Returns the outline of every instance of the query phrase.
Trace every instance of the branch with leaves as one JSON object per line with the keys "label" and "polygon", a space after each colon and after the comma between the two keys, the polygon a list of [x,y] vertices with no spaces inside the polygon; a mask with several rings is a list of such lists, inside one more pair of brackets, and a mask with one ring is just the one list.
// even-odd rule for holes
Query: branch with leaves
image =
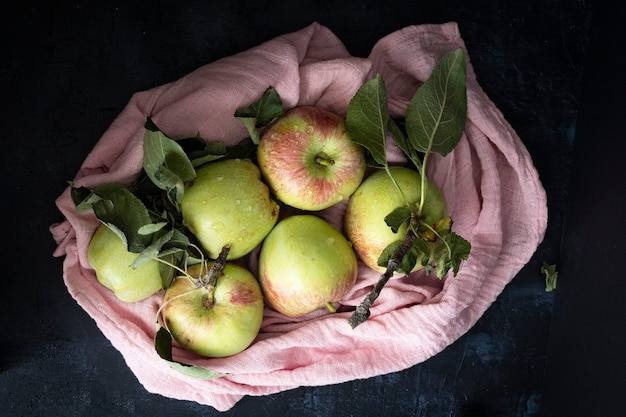
{"label": "branch with leaves", "polygon": [[[409,223],[404,238],[385,249],[377,263],[386,269],[372,290],[349,319],[349,324],[354,328],[369,319],[371,307],[385,285],[395,272],[410,273],[419,261],[429,274],[433,269],[441,279],[451,270],[457,275],[461,261],[468,258],[471,247],[470,243],[451,231],[452,219],[444,218],[431,227],[421,221],[426,200],[426,167],[430,155],[434,152],[445,156],[455,147],[461,138],[465,127],[467,109],[466,86],[466,69],[464,53],[461,47],[444,55],[435,66],[428,80],[418,88],[408,105],[404,120],[399,124],[389,114],[386,86],[380,74],[363,85],[350,102],[346,117],[346,127],[352,139],[368,150],[372,166],[385,170],[398,190],[402,192],[390,172],[386,153],[388,132],[422,177],[421,200],[414,206],[408,205],[397,208],[385,218],[386,224],[396,232],[402,224]],[[430,255],[419,258],[418,253]]]}

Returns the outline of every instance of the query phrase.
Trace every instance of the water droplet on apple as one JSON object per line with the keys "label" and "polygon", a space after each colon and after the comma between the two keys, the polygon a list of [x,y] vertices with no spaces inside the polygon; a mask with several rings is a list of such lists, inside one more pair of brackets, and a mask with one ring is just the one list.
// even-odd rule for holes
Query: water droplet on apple
{"label": "water droplet on apple", "polygon": [[213,222],[210,227],[215,231],[220,231],[224,229],[225,227],[225,225],[221,222]]}
{"label": "water droplet on apple", "polygon": [[329,247],[333,247],[335,242],[335,239],[331,237],[326,239],[326,245]]}
{"label": "water droplet on apple", "polygon": [[235,203],[236,205],[240,205],[241,204],[241,200],[237,199],[236,198]]}
{"label": "water droplet on apple", "polygon": [[223,177],[221,176],[219,176],[214,179],[218,182],[219,182],[223,181]]}
{"label": "water droplet on apple", "polygon": [[252,206],[250,205],[246,205],[248,206],[244,207],[245,212],[246,211],[250,211],[252,210]]}
{"label": "water droplet on apple", "polygon": [[314,132],[314,127],[312,125],[308,125],[306,128],[306,133],[310,135],[311,134]]}

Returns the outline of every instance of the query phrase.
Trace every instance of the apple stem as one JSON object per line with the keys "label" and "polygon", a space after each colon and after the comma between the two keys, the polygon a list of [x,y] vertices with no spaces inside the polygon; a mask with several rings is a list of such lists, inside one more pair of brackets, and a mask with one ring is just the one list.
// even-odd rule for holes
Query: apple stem
{"label": "apple stem", "polygon": [[214,298],[214,292],[218,278],[226,265],[226,259],[230,249],[230,245],[225,245],[222,249],[220,253],[207,273],[201,277],[201,285],[207,290],[207,294],[203,299],[203,305],[207,308],[212,307],[215,301]]}
{"label": "apple stem", "polygon": [[331,166],[335,164],[335,161],[326,154],[323,152],[319,152],[315,157],[315,163],[319,165],[326,166]]}
{"label": "apple stem", "polygon": [[207,293],[203,295],[202,300],[202,304],[205,309],[209,309],[212,308],[215,303],[214,290],[214,288],[207,288]]}

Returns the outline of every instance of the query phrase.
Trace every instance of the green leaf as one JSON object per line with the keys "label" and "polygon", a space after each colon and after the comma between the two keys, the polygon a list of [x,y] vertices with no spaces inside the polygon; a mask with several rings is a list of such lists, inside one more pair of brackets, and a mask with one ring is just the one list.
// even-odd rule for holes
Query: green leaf
{"label": "green leaf", "polygon": [[155,224],[153,223],[147,224],[143,226],[142,226],[138,229],[138,233],[142,235],[150,235],[157,232],[167,225],[167,222],[160,222]]}
{"label": "green leaf", "polygon": [[226,154],[227,150],[227,148],[225,142],[221,141],[208,141],[210,142],[206,142],[206,144],[204,148],[204,152],[208,154],[217,155],[222,155]]}
{"label": "green leaf", "polygon": [[157,257],[163,259],[164,259],[168,256],[173,255],[177,255],[181,253],[185,250],[179,247],[172,246],[167,248],[166,249],[164,244],[164,248],[158,253]]}
{"label": "green leaf", "polygon": [[168,191],[176,190],[175,201],[179,201],[182,196],[182,191],[184,188],[184,183],[195,178],[195,170],[189,158],[181,146],[172,139],[166,136],[163,132],[146,129],[144,136],[144,153],[143,168],[150,180],[161,189]]}
{"label": "green leaf", "polygon": [[79,187],[77,188],[73,187],[73,184],[70,184],[71,188],[70,191],[70,195],[75,206],[78,212],[80,213],[92,210],[93,203],[100,200],[101,198],[93,193],[91,190],[85,187]]}
{"label": "green leaf", "polygon": [[[416,245],[411,244],[402,259],[401,264],[398,270],[401,274],[402,273],[409,275],[417,263],[418,258],[420,253]],[[419,238],[413,241],[418,240]]]}
{"label": "green leaf", "polygon": [[384,219],[387,225],[392,229],[393,233],[397,233],[400,227],[405,223],[410,220],[411,216],[411,210],[406,207],[398,207],[388,214]]}
{"label": "green leaf", "polygon": [[421,259],[419,259],[422,266],[426,266],[429,263],[431,254],[433,251],[433,245],[427,242],[420,237],[416,237],[413,242],[413,245],[422,255]]}
{"label": "green leaf", "polygon": [[382,252],[379,257],[377,261],[377,265],[381,267],[387,267],[389,262],[395,251],[399,249],[403,243],[401,239],[397,241],[393,242],[386,247]]}
{"label": "green leaf", "polygon": [[259,100],[244,108],[236,109],[234,116],[241,121],[247,129],[254,144],[258,144],[260,139],[259,128],[266,126],[275,118],[284,114],[284,110],[281,99],[274,87],[270,86],[265,91]]}
{"label": "green leaf", "polygon": [[411,146],[405,133],[398,124],[393,118],[389,118],[388,128],[395,142],[398,146],[415,166],[421,174],[422,164],[417,151]]}
{"label": "green leaf", "polygon": [[[132,268],[140,267],[152,259],[159,258],[171,263],[175,260],[180,260],[182,257],[181,253],[187,249],[190,243],[188,238],[184,233],[177,229],[173,229],[164,233],[155,240],[141,252],[131,265]],[[169,283],[173,277],[173,271],[167,270],[172,268],[165,264],[161,264],[165,266],[161,270],[161,274],[165,282]]]}
{"label": "green leaf", "polygon": [[[214,142],[208,142],[207,146],[204,150],[194,152],[189,155],[193,166],[196,168],[206,163],[212,162],[221,159],[252,159],[256,157],[256,150],[257,146],[250,137],[246,137],[235,145],[230,147],[220,146],[216,146]],[[219,143],[223,145],[223,141]]]}
{"label": "green leaf", "polygon": [[224,158],[227,151],[226,144],[222,141],[212,141],[204,143],[206,144],[202,149],[193,151],[187,154],[190,160],[193,167],[196,168],[204,164],[218,160]]}
{"label": "green leaf", "polygon": [[162,132],[150,117],[146,117],[146,120],[144,124],[144,128],[152,132]]}
{"label": "green leaf", "polygon": [[95,189],[94,194],[101,198],[92,205],[95,214],[98,219],[109,226],[113,230],[126,242],[129,251],[139,253],[150,244],[150,236],[139,233],[139,229],[152,222],[151,218],[144,204],[124,186],[116,184],[105,184]]}
{"label": "green leaf", "polygon": [[386,168],[386,164],[381,164],[376,161],[372,156],[372,154],[368,152],[366,155],[366,160],[365,158],[366,166],[368,167],[382,169]]}
{"label": "green leaf", "polygon": [[345,122],[346,130],[353,141],[367,149],[377,164],[381,166],[387,166],[386,147],[386,136],[388,129],[388,123],[389,119],[386,87],[381,74],[375,77],[362,85],[353,97],[350,102],[347,110]]}
{"label": "green leaf", "polygon": [[558,272],[555,264],[549,266],[545,261],[541,267],[541,271],[545,276],[545,285],[546,283],[545,290],[546,292],[550,292],[556,289],[557,284]]}
{"label": "green leaf", "polygon": [[[396,271],[396,272],[409,275],[416,265],[421,252],[418,245],[411,244],[401,258],[400,263]],[[378,266],[387,268],[389,261],[403,245],[403,241],[399,240],[392,243],[384,249],[377,261]],[[414,242],[421,240],[417,238]]]}
{"label": "green leaf", "polygon": [[452,225],[452,221],[451,217],[447,216],[446,216],[434,223],[433,227],[436,232],[441,236],[445,236],[450,233]]}
{"label": "green leaf", "polygon": [[173,230],[165,233],[144,249],[134,261],[131,265],[131,268],[136,268],[141,266],[158,256],[163,246],[170,240],[173,235]]}
{"label": "green leaf", "polygon": [[179,139],[176,140],[176,143],[178,143],[186,154],[189,155],[195,152],[203,151],[206,147],[207,143],[202,137],[198,136],[194,136],[194,137]]}
{"label": "green leaf", "polygon": [[461,262],[469,257],[471,246],[469,242],[460,236],[453,232],[451,232],[445,236],[444,243],[441,243],[435,250],[433,254],[435,265],[436,274],[438,278],[442,278],[452,269],[454,275],[456,276],[459,270]]}
{"label": "green leaf", "polygon": [[[171,234],[168,240],[164,242],[157,257],[171,264],[179,266],[181,265],[182,261],[187,255],[187,250],[190,245],[189,237],[179,229],[173,229]],[[171,284],[172,280],[176,276],[177,270],[164,263],[160,263],[160,272],[162,280],[162,284],[164,289],[168,288]]]}
{"label": "green leaf", "polygon": [[161,195],[162,189],[156,186],[152,181],[146,174],[144,170],[139,178],[129,187],[130,191],[139,198],[150,197]]}
{"label": "green leaf", "polygon": [[189,239],[187,235],[181,231],[177,229],[173,229],[172,234],[169,240],[164,246],[164,248],[176,248],[180,249],[185,250],[189,247],[190,243]]}
{"label": "green leaf", "polygon": [[176,184],[167,190],[166,193],[168,199],[172,204],[173,206],[177,206],[182,200],[184,193],[184,183],[181,181],[177,181]]}
{"label": "green leaf", "polygon": [[[177,270],[169,265],[163,262],[159,262],[159,273],[161,277],[162,286],[163,290],[169,288],[175,276],[176,276]],[[170,264],[178,265],[183,256],[183,254],[180,250],[176,249],[178,252],[173,253],[161,254],[160,253],[159,258]]]}
{"label": "green leaf", "polygon": [[445,156],[455,147],[462,135],[465,126],[467,109],[466,86],[466,69],[463,49],[459,48],[444,55],[435,66],[428,80],[416,91],[407,108],[406,117],[406,128],[410,143],[418,151],[426,153],[435,152]]}
{"label": "green leaf", "polygon": [[445,236],[446,243],[450,246],[451,250],[451,259],[452,263],[453,273],[456,276],[458,273],[461,261],[469,259],[468,258],[471,250],[471,246],[470,242],[453,232],[451,232]]}
{"label": "green leaf", "polygon": [[227,149],[226,153],[225,158],[232,159],[253,159],[256,155],[256,151],[257,147],[254,143],[251,138],[245,138],[239,142],[235,145]]}
{"label": "green leaf", "polygon": [[184,375],[199,379],[206,380],[218,378],[226,375],[226,374],[211,370],[203,367],[185,364],[172,359],[172,338],[170,333],[163,327],[159,326],[158,330],[155,335],[154,342],[155,349],[158,355],[169,364],[170,367]]}
{"label": "green leaf", "polygon": [[197,168],[207,163],[215,161],[224,158],[224,154],[209,154],[205,153],[199,154],[191,154],[190,157],[193,168]]}

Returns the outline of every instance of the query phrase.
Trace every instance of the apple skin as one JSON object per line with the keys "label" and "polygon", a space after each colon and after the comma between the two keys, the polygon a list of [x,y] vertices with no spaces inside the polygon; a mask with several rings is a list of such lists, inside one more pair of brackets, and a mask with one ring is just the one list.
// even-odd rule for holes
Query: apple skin
{"label": "apple skin", "polygon": [[[405,201],[400,193],[394,185],[386,171],[380,169],[367,177],[352,196],[347,206],[344,219],[344,230],[360,259],[369,267],[379,272],[384,272],[385,268],[378,266],[377,262],[380,255],[387,246],[396,241],[403,240],[407,229],[405,224],[395,234],[383,219],[395,209],[405,205]],[[420,201],[421,183],[421,176],[415,171],[406,167],[394,166],[389,168],[393,177],[403,192],[409,204],[413,205]],[[427,180],[426,202],[423,208],[424,222],[432,226],[436,222],[446,216],[447,207],[444,196],[434,183]],[[420,269],[422,265],[418,263],[414,270]]]}
{"label": "apple skin", "polygon": [[291,109],[272,123],[262,135],[257,150],[257,160],[264,177],[270,188],[279,200],[290,206],[307,211],[316,211],[324,209],[349,198],[363,179],[366,167],[364,149],[352,141],[346,131],[343,119],[334,113],[312,106],[302,106]]}
{"label": "apple skin", "polygon": [[196,178],[186,185],[181,204],[183,222],[197,239],[210,258],[216,259],[223,247],[230,244],[231,248],[227,259],[232,260],[240,258],[256,248],[277,222],[279,213],[279,204],[271,198],[269,189],[261,180],[260,169],[249,159],[228,159],[209,163],[198,168]]}
{"label": "apple skin", "polygon": [[[197,286],[186,276],[177,276],[166,291],[162,311],[163,323],[177,342],[186,349],[206,357],[227,357],[238,353],[250,346],[258,334],[262,323],[264,307],[263,295],[257,280],[246,268],[227,262],[216,283],[214,291],[214,304],[206,306],[207,289],[201,286]],[[194,278],[198,278],[204,269],[200,263],[190,267],[187,272]],[[208,269],[213,264],[209,262]]]}
{"label": "apple skin", "polygon": [[331,303],[340,301],[344,296],[356,283],[358,272],[357,258],[350,244],[343,235],[323,219],[311,214],[289,216],[281,220],[264,240],[259,257],[259,279],[267,304],[279,312],[291,317],[298,317],[319,309]]}
{"label": "apple skin", "polygon": [[138,255],[129,251],[123,241],[106,225],[101,224],[96,230],[90,242],[87,255],[90,266],[95,270],[98,281],[107,288],[111,290],[118,299],[125,302],[135,302],[146,298],[159,291],[162,287],[162,281],[159,269],[159,261],[151,260],[135,269],[129,266],[134,262]]}

